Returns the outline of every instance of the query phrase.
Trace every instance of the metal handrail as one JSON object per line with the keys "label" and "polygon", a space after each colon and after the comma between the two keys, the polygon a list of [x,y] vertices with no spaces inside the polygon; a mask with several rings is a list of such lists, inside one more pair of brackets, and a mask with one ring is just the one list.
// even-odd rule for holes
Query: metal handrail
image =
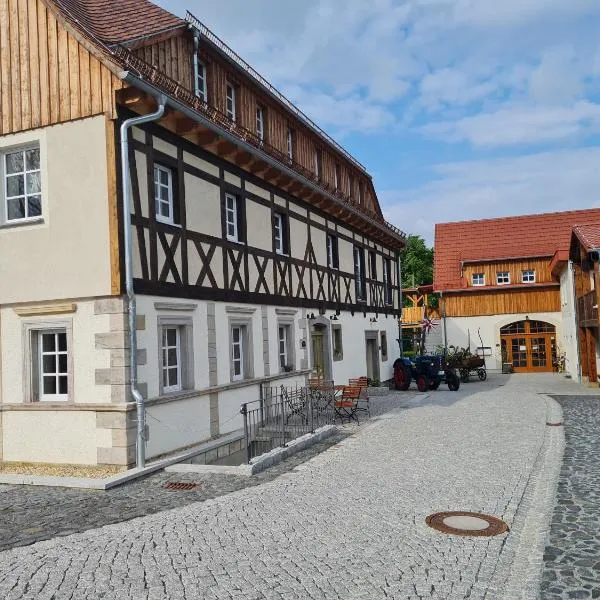
{"label": "metal handrail", "polygon": [[361,216],[367,221],[379,226],[383,225],[401,238],[405,238],[406,234],[377,214],[373,213],[350,197],[335,189],[318,177],[313,172],[289,157],[277,148],[259,138],[258,135],[232,120],[225,114],[201,99],[188,89],[162,72],[155,66],[145,61],[127,48],[119,45],[114,47],[110,50],[112,57],[118,61],[124,69],[132,70],[137,73],[139,77],[155,85],[168,94],[191,107],[195,110],[223,128],[235,134],[246,142],[274,157],[279,163],[293,169],[305,178],[311,181],[325,192],[337,198],[357,211],[361,212]]}
{"label": "metal handrail", "polygon": [[370,177],[364,165],[347,152],[341,145],[334,140],[303,112],[281,93],[242,58],[221,39],[188,10],[186,14],[185,20],[198,30],[198,32],[206,38],[220,50],[224,53],[257,82],[264,87],[300,119],[306,125],[314,130],[319,135],[323,137],[341,154],[348,160]]}

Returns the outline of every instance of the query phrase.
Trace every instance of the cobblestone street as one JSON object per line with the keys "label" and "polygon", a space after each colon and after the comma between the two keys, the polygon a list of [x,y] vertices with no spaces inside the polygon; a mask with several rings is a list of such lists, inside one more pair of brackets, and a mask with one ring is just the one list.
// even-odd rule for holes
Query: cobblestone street
{"label": "cobblestone street", "polygon": [[542,587],[542,598],[549,600],[576,598],[600,598],[600,439],[599,435],[600,415],[599,397],[571,396],[554,396],[563,409],[565,427],[566,447],[558,486],[556,504],[553,515],[549,544],[544,554],[545,565]]}
{"label": "cobblestone street", "polygon": [[[505,600],[536,597],[544,547],[562,449],[560,428],[546,428],[546,420],[556,403],[543,394],[582,394],[582,388],[557,376],[494,376],[487,383],[471,382],[454,394],[444,387],[428,395],[394,395],[375,401],[382,409],[397,408],[351,431],[355,433],[319,454],[301,458],[255,485],[197,502],[144,517],[8,550],[0,554],[0,598],[111,599],[278,599],[481,598]],[[504,519],[512,529],[509,533],[489,538],[459,537],[438,533],[425,525],[426,515],[443,510],[478,511]],[[64,490],[52,490],[47,497],[56,517],[69,522],[69,507],[57,511]],[[2,506],[19,501],[19,490],[11,486],[0,488]]]}

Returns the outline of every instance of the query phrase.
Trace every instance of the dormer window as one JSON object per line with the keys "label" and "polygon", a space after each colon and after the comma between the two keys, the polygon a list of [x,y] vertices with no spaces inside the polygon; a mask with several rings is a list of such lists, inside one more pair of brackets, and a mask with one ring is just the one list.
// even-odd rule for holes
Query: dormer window
{"label": "dormer window", "polygon": [[319,147],[315,151],[315,174],[317,178],[317,179],[321,179],[322,173],[322,151]]}
{"label": "dormer window", "polygon": [[508,272],[497,272],[497,284],[500,285],[505,285],[510,284],[510,273]]}
{"label": "dormer window", "polygon": [[293,159],[293,151],[294,133],[292,129],[288,127],[287,134],[287,154],[290,161],[294,160]]}
{"label": "dormer window", "polygon": [[341,175],[341,168],[339,163],[336,163],[335,167],[334,176],[334,180],[335,188],[337,191],[340,187]]}
{"label": "dormer window", "polygon": [[206,70],[206,66],[202,62],[198,61],[197,84],[197,89],[196,94],[203,102],[207,103],[207,87]]}
{"label": "dormer window", "polygon": [[526,270],[522,271],[522,283],[535,283],[536,279],[535,274],[535,270],[531,269]]}
{"label": "dormer window", "polygon": [[256,110],[256,129],[257,135],[261,143],[264,141],[264,109],[259,106]]}
{"label": "dormer window", "polygon": [[231,121],[236,122],[236,92],[235,88],[232,84],[228,83],[226,85],[226,115]]}
{"label": "dormer window", "polygon": [[484,286],[485,284],[485,274],[483,273],[474,273],[473,275],[472,273],[472,278],[471,282],[473,286]]}

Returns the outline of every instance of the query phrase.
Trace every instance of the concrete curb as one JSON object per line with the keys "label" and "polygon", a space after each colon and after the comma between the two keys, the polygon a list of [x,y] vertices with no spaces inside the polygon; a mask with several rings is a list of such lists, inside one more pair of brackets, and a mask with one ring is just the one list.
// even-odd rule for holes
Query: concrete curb
{"label": "concrete curb", "polygon": [[328,425],[317,429],[314,433],[310,433],[291,441],[284,447],[278,447],[254,459],[248,465],[230,466],[186,464],[174,464],[164,468],[167,473],[211,473],[230,474],[247,477],[257,474],[310,447],[322,441],[335,434],[339,430],[333,425]]}

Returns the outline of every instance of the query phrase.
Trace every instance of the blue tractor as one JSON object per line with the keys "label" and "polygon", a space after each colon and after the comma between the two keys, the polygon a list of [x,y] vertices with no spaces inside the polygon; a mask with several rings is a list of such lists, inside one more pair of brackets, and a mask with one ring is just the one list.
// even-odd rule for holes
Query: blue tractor
{"label": "blue tractor", "polygon": [[395,388],[399,390],[407,390],[414,379],[419,391],[424,392],[431,390],[436,390],[442,382],[446,383],[450,391],[457,391],[460,387],[460,380],[455,369],[447,365],[443,356],[435,355],[414,357],[414,359],[404,358],[397,359],[394,364],[394,380]]}

